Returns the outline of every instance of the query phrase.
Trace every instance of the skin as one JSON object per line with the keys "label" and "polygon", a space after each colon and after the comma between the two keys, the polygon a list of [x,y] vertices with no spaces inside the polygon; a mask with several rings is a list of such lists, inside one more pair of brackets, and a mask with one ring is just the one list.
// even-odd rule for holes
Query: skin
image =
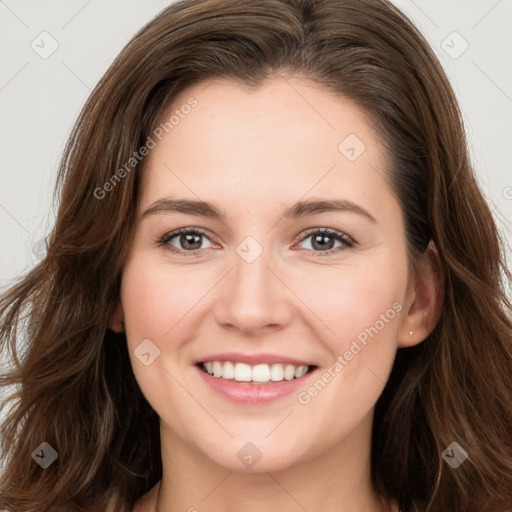
{"label": "skin", "polygon": [[[256,91],[226,79],[195,85],[175,99],[173,110],[193,96],[199,104],[152,149],[145,162],[136,233],[124,267],[120,302],[111,321],[113,330],[126,330],[132,366],[141,389],[161,419],[163,478],[158,504],[159,511],[258,512],[262,510],[355,512],[383,510],[370,481],[370,441],[374,407],[387,382],[397,348],[419,344],[433,329],[437,316],[434,304],[440,281],[437,254],[432,245],[414,271],[408,272],[403,213],[385,175],[387,157],[369,118],[352,102],[339,97],[300,77],[272,78]],[[208,355],[226,351],[285,354],[311,362],[324,374],[367,326],[371,326],[397,302],[401,309],[308,404],[300,404],[296,392],[264,405],[235,403],[211,390],[201,379],[193,362]],[[351,211],[325,212],[304,218],[284,219],[281,211],[298,199],[348,199],[368,211],[376,221]],[[141,215],[157,200],[169,197],[213,202],[226,216],[225,221],[171,211]],[[325,256],[308,229],[332,228],[353,238],[353,248],[336,241],[325,247],[336,251]],[[178,235],[164,246],[157,243],[166,234],[183,227],[196,227],[207,231],[199,250],[182,245]],[[357,159],[351,162],[337,148],[348,134],[355,134],[367,147]],[[248,235],[254,237],[264,250],[250,265],[235,250]],[[133,351],[146,338],[160,349],[160,356],[147,367],[136,358]],[[252,468],[244,467],[236,453],[249,441],[263,454]],[[136,503],[134,512],[154,511],[157,486]],[[173,253],[168,246],[180,249],[188,254]]]}

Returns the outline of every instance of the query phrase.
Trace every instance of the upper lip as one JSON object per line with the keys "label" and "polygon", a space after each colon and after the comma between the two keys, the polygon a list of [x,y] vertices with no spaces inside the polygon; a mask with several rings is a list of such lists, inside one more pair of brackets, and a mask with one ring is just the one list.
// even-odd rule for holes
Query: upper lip
{"label": "upper lip", "polygon": [[270,364],[279,363],[290,364],[296,366],[315,366],[310,363],[299,359],[281,355],[268,353],[254,354],[248,354],[229,352],[210,355],[197,360],[195,364],[200,363],[218,361],[228,361],[237,363],[238,362],[248,364],[252,366],[259,364]]}

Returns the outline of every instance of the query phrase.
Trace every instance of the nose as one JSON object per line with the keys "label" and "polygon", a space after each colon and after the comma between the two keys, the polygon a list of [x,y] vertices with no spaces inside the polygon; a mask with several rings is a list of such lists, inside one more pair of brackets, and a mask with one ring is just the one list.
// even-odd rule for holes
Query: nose
{"label": "nose", "polygon": [[280,330],[290,323],[293,311],[292,295],[278,271],[275,262],[268,255],[266,250],[254,261],[249,263],[236,253],[234,257],[234,266],[220,285],[215,304],[215,315],[217,322],[225,328],[238,331],[246,335],[254,336],[270,330]]}

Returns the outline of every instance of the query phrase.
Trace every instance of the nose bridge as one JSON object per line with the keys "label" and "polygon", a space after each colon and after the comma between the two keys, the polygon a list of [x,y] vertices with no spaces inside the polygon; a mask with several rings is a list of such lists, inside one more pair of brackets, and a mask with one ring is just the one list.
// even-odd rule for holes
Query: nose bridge
{"label": "nose bridge", "polygon": [[272,263],[268,255],[268,251],[264,251],[252,260],[247,260],[238,253],[235,259],[233,273],[233,279],[235,282],[235,289],[240,299],[246,302],[253,302],[270,296],[270,289],[272,286],[271,279],[272,275],[268,268]]}
{"label": "nose bridge", "polygon": [[287,305],[286,290],[270,269],[276,266],[273,260],[271,250],[263,247],[254,237],[247,237],[236,248],[233,260],[234,267],[227,277],[227,282],[222,286],[217,311],[217,319],[220,323],[233,325],[242,331],[253,331],[270,325],[274,326],[283,325],[290,319],[289,303]]}

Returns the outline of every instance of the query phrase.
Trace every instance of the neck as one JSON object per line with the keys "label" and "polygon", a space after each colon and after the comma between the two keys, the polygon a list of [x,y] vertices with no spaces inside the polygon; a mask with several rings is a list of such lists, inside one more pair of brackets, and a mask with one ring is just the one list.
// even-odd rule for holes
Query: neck
{"label": "neck", "polygon": [[317,510],[320,504],[324,512],[352,512],[364,510],[375,512],[385,512],[371,483],[370,469],[371,421],[373,416],[369,415],[359,424],[350,437],[332,446],[326,435],[326,449],[315,456],[305,457],[291,467],[285,469],[268,471],[263,469],[257,472],[243,472],[222,467],[178,437],[161,421],[163,478],[159,487],[155,510],[162,512],[177,510],[198,511],[206,508],[212,512],[257,512],[268,509],[290,512],[300,510]]}

